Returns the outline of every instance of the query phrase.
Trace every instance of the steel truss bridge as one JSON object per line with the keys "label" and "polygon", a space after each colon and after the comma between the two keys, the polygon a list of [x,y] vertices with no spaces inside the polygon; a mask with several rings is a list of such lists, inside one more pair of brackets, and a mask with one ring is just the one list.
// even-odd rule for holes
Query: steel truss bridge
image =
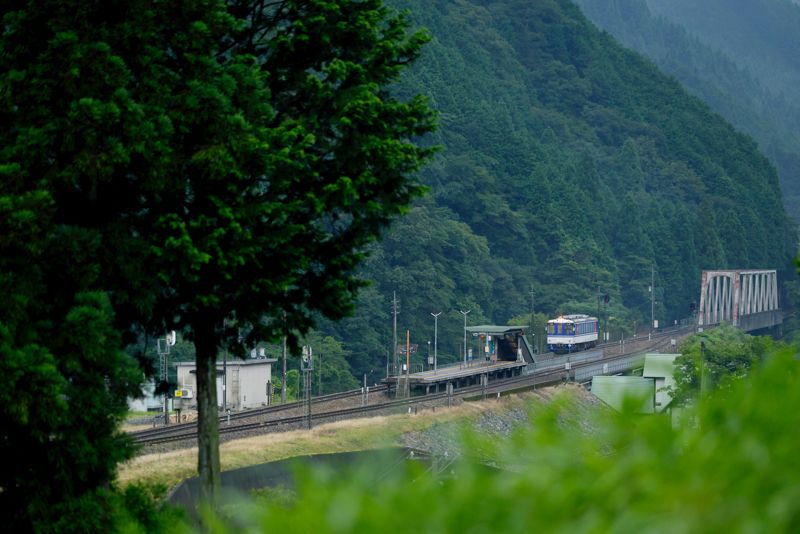
{"label": "steel truss bridge", "polygon": [[751,331],[775,326],[783,323],[783,313],[779,306],[778,297],[778,283],[776,270],[710,270],[702,272],[700,297],[698,313],[698,326],[708,326],[726,322],[745,331]]}

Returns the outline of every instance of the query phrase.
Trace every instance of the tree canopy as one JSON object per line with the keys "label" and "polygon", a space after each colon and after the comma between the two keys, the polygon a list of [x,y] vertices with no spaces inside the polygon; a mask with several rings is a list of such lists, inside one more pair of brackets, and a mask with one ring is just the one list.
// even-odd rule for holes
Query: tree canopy
{"label": "tree canopy", "polygon": [[[287,335],[292,346],[320,314],[337,319],[351,311],[356,290],[363,285],[354,272],[368,245],[423,189],[412,176],[433,150],[418,146],[416,138],[433,129],[433,115],[422,98],[396,96],[389,87],[426,41],[424,33],[408,34],[406,19],[375,0],[290,0],[278,3],[205,1],[154,6],[138,2],[91,5],[79,2],[36,2],[4,10],[2,73],[2,209],[9,215],[3,239],[4,289],[10,304],[0,319],[5,342],[20,354],[4,379],[20,385],[19,370],[39,356],[39,379],[24,386],[50,390],[51,405],[79,418],[104,418],[89,446],[102,445],[102,451],[78,460],[87,447],[63,448],[74,461],[63,461],[64,479],[75,477],[76,498],[109,482],[116,462],[128,454],[113,431],[126,395],[133,393],[140,376],[132,374],[120,349],[141,331],[157,335],[174,328],[195,343],[198,367],[199,468],[212,498],[219,473],[216,433],[215,362],[218,349],[227,343],[237,353],[244,348],[225,318],[250,332],[244,343]],[[22,434],[39,407],[26,406],[24,396],[4,409]],[[11,507],[11,499],[25,500],[17,478],[3,482],[2,499]],[[49,449],[53,426],[28,436]],[[77,469],[93,457],[98,473],[84,476]],[[111,385],[106,397],[92,394],[91,385]],[[30,522],[35,504],[14,511]],[[60,330],[82,314],[76,332]],[[58,423],[58,410],[43,419],[45,423]],[[74,438],[86,443],[90,436],[75,431]],[[76,378],[87,374],[86,388]],[[104,356],[103,366],[90,363]]]}
{"label": "tree canopy", "polygon": [[766,336],[752,336],[732,326],[723,324],[708,331],[692,335],[681,347],[681,354],[675,361],[675,375],[676,385],[671,394],[676,404],[684,404],[690,400],[694,400],[701,394],[716,389],[730,389],[735,382],[743,379],[756,367],[763,363],[768,354],[773,353],[786,347]]}

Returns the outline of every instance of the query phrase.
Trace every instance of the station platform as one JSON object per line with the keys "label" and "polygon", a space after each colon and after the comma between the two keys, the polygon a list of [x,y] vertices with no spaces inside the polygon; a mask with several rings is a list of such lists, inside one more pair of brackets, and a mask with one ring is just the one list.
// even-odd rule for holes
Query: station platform
{"label": "station platform", "polygon": [[[405,388],[405,382],[408,378],[409,388],[417,394],[437,393],[444,390],[449,382],[455,389],[480,383],[481,377],[486,374],[488,381],[519,375],[528,364],[524,360],[518,361],[500,361],[475,361],[456,364],[432,370],[400,376],[399,381]],[[388,384],[390,388],[398,386],[398,376],[391,376],[383,381]]]}

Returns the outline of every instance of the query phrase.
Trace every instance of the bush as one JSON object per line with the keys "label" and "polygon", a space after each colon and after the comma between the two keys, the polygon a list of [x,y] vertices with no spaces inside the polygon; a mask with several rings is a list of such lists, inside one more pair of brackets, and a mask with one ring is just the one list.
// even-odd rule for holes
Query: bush
{"label": "bush", "polygon": [[800,397],[798,362],[788,350],[774,356],[744,379],[699,402],[695,410],[674,427],[669,416],[642,416],[605,412],[600,432],[589,435],[564,428],[563,415],[572,401],[563,397],[533,419],[531,425],[514,433],[509,440],[496,440],[465,433],[464,451],[493,450],[497,470],[465,459],[441,471],[413,463],[375,483],[375,474],[386,466],[367,466],[343,476],[326,470],[306,470],[298,474],[297,499],[261,500],[237,507],[236,524],[227,523],[228,531],[255,529],[283,532],[423,531],[524,532],[539,530],[573,532],[742,532],[788,532],[800,530],[800,458],[796,450],[795,429],[800,428]]}

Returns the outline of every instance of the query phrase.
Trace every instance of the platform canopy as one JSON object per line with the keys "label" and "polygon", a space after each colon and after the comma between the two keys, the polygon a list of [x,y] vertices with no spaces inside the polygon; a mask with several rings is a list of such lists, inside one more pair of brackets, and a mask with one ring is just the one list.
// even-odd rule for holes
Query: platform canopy
{"label": "platform canopy", "polygon": [[525,327],[521,326],[495,325],[481,325],[477,326],[466,327],[466,331],[473,334],[503,335],[509,333],[522,332]]}

